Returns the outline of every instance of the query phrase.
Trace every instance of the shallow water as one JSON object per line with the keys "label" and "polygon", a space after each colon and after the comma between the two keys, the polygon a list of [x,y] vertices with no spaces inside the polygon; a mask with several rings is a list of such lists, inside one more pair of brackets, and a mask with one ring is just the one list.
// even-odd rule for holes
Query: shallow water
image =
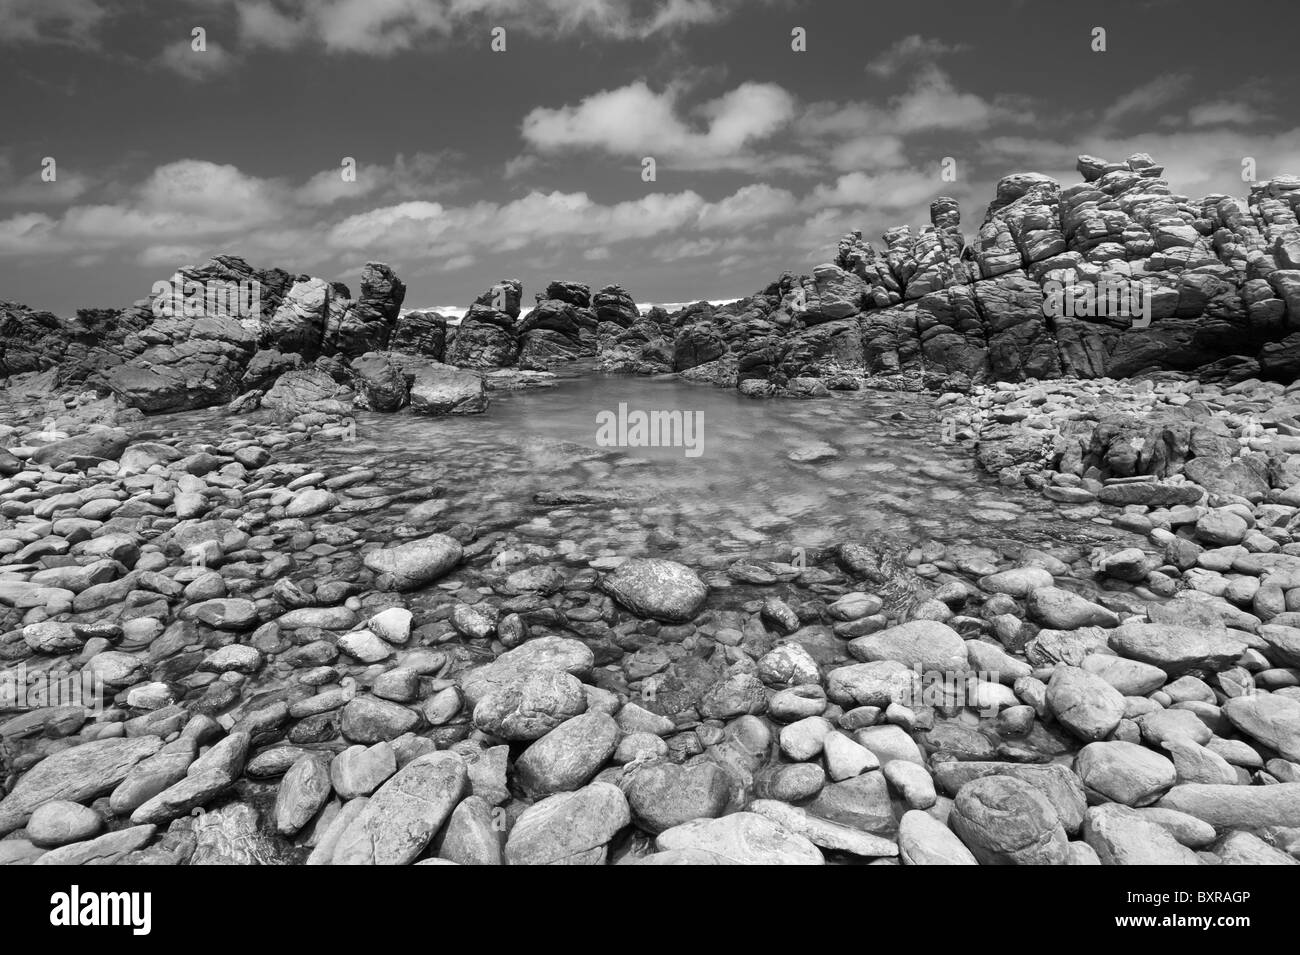
{"label": "shallow water", "polygon": [[[771,556],[791,547],[816,548],[851,539],[906,550],[926,542],[999,548],[1064,544],[1083,546],[1118,533],[1106,527],[1063,520],[1054,505],[1028,489],[1004,487],[976,467],[969,447],[942,443],[930,396],[893,392],[838,393],[830,399],[763,401],[669,376],[650,378],[592,376],[559,380],[555,387],[495,393],[486,415],[441,418],[357,412],[355,442],[311,442],[276,457],[302,463],[336,473],[352,468],[375,468],[379,475],[346,495],[417,493],[437,484],[445,509],[437,518],[445,526],[462,521],[545,541],[576,539],[588,554],[663,553],[645,538],[654,529],[678,539],[677,560],[715,562],[724,555]],[[601,447],[597,440],[599,412],[617,413],[621,402],[631,411],[674,410],[698,415],[702,425],[702,453],[689,457],[682,447]],[[613,502],[564,506],[536,504],[534,494],[582,492],[613,497]],[[208,411],[157,420],[201,434],[230,420]],[[410,503],[397,501],[367,514],[363,523],[375,529],[398,522]],[[809,448],[834,455],[803,463],[789,457]]]}

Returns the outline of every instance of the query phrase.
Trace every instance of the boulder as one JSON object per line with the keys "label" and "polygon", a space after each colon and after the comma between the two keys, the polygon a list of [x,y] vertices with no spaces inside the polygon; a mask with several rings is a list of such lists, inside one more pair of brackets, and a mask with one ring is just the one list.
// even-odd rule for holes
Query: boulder
{"label": "boulder", "polygon": [[509,834],[504,852],[507,865],[600,865],[606,862],[609,842],[632,821],[627,802],[619,787],[603,782],[596,782],[574,792],[558,793],[535,803],[519,816]]}
{"label": "boulder", "polygon": [[1067,852],[1067,838],[1059,817],[1048,799],[1027,783],[1009,776],[994,775],[973,780],[957,791],[948,824],[981,864],[1058,865],[1064,863]]}
{"label": "boulder", "polygon": [[625,607],[637,615],[672,623],[687,623],[700,611],[709,591],[693,570],[677,562],[656,558],[628,558],[601,580],[602,589]]}

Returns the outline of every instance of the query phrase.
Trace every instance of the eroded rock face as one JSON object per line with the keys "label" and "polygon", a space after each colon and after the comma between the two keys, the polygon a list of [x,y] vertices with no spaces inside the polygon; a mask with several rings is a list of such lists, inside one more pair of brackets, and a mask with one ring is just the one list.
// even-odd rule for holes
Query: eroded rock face
{"label": "eroded rock face", "polygon": [[190,319],[173,317],[157,320],[149,327],[149,337],[161,342],[144,349],[136,359],[108,370],[103,377],[106,387],[127,405],[152,413],[186,410],[226,402],[237,394],[245,367],[253,352],[256,340],[254,334],[234,319],[218,316]]}
{"label": "eroded rock face", "polygon": [[[182,316],[163,314],[155,297],[122,310],[83,310],[74,321],[6,304],[0,324],[0,370],[13,374],[57,366],[59,385],[89,384],[151,414],[217,404],[273,385],[273,376],[244,374],[255,351],[350,360],[385,348],[469,368],[543,370],[593,354],[604,370],[642,374],[685,373],[720,362],[727,373],[702,378],[754,397],[803,397],[854,386],[861,375],[954,376],[972,381],[1120,377],[1156,370],[1175,370],[1229,382],[1259,376],[1289,381],[1300,371],[1300,262],[1299,188],[1289,175],[1254,184],[1245,199],[1214,195],[1195,200],[1172,193],[1160,166],[1141,152],[1118,163],[1081,155],[1079,184],[1067,185],[1035,172],[1005,175],[975,236],[964,235],[957,201],[939,196],[930,205],[930,224],[917,231],[905,225],[885,231],[880,252],[856,232],[842,238],[834,261],[817,265],[810,276],[785,275],[755,295],[719,307],[700,302],[673,315],[653,308],[643,317],[626,288],[609,285],[594,293],[579,281],[551,281],[530,314],[521,317],[522,283],[505,279],[478,296],[460,325],[450,330],[440,315],[419,310],[399,315],[407,290],[383,263],[367,263],[355,299],[343,284],[275,269],[258,271],[233,255],[178,271],[172,280],[210,293],[222,283],[252,283],[261,297],[249,313],[212,308]],[[1224,486],[1239,489],[1253,481],[1237,468]]]}
{"label": "eroded rock face", "polygon": [[447,332],[447,321],[441,314],[430,310],[411,310],[400,315],[395,324],[389,343],[391,350],[402,353],[431,359],[441,362],[445,355]]}
{"label": "eroded rock face", "polygon": [[256,270],[239,257],[222,255],[201,266],[184,267],[156,286],[150,296],[123,310],[82,310],[74,320],[62,320],[17,306],[0,306],[0,372],[21,373],[57,365],[56,387],[86,387],[115,395],[124,404],[150,414],[188,410],[229,402],[241,394],[270,387],[280,373],[324,355],[341,355],[345,360],[386,346],[406,289],[387,265],[369,262],[362,274],[361,296],[354,302],[345,286],[307,275],[294,276],[280,269]]}
{"label": "eroded rock face", "polygon": [[[1080,156],[1081,183],[1069,187],[1037,172],[1004,176],[976,236],[967,241],[956,200],[940,196],[931,204],[931,224],[918,231],[904,225],[885,231],[883,252],[854,232],[841,239],[835,261],[817,266],[810,277],[785,276],[758,295],[726,307],[729,327],[720,330],[713,314],[690,308],[669,317],[672,331],[610,336],[605,367],[646,374],[661,372],[668,363],[679,373],[730,355],[741,362],[740,388],[752,396],[784,396],[789,378],[913,374],[957,375],[974,381],[1122,377],[1153,369],[1171,369],[1238,381],[1259,374],[1290,381],[1300,369],[1291,316],[1300,305],[1300,279],[1289,250],[1300,248],[1295,182],[1290,176],[1253,186],[1248,200],[1213,195],[1197,201],[1174,195],[1151,157],[1139,153],[1118,164]],[[830,336],[810,334],[827,323],[851,322],[855,329]],[[626,312],[617,325],[627,331],[637,320]],[[602,322],[616,317],[596,309]],[[1109,171],[1088,180],[1098,167]]]}
{"label": "eroded rock face", "polygon": [[517,358],[519,345],[515,327],[515,317],[485,305],[474,304],[457,327],[446,354],[447,363],[461,367],[472,368],[501,368],[512,364]]}
{"label": "eroded rock face", "polygon": [[340,302],[338,307],[330,310],[327,319],[322,350],[351,357],[383,349],[387,346],[406,293],[406,286],[385,263],[369,262],[363,269],[359,296],[353,303]]}

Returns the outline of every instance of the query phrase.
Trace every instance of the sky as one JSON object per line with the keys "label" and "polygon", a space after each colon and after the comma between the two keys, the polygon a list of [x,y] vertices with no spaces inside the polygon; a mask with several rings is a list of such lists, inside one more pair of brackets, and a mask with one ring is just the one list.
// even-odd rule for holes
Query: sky
{"label": "sky", "polygon": [[180,267],[232,252],[254,264],[355,284],[365,261],[387,261],[408,285],[407,307],[463,305],[500,278],[522,279],[527,302],[552,279],[624,285],[639,303],[731,298],[755,292],[787,270],[806,272],[832,258],[839,235],[855,227],[875,241],[889,226],[927,224],[929,201],[942,194],[961,201],[964,231],[974,236],[1001,175],[1036,170],[1073,184],[1079,152],[1119,161],[1139,150],[1155,156],[1178,193],[1246,195],[1243,159],[1263,178],[1300,171],[1300,112],[1293,95],[1300,68],[1289,47],[1300,18],[1293,0],[1236,5],[1198,0],[1092,0],[1086,3],[815,0],[0,0],[0,298],[68,315],[79,307],[125,306]]}

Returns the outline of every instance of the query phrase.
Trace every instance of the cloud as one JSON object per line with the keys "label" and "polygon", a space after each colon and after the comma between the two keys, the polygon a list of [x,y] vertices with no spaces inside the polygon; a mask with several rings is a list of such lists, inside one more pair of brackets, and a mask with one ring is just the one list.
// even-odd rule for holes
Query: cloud
{"label": "cloud", "polygon": [[[439,167],[437,159],[419,155],[376,167],[375,184],[350,195],[335,170],[323,170],[301,182],[255,176],[234,166],[190,158],[158,166],[133,185],[109,184],[103,190],[112,199],[71,204],[59,215],[26,209],[0,221],[0,256],[28,258],[102,255],[143,266],[172,268],[221,251],[234,251],[260,263],[283,262],[289,249],[296,269],[311,263],[340,263],[371,255],[409,263],[435,263],[438,268],[465,268],[480,261],[510,256],[517,261],[549,261],[568,254],[592,263],[612,259],[612,247],[652,241],[696,239],[720,249],[748,239],[746,233],[797,214],[801,199],[789,190],[766,183],[750,183],[710,201],[693,190],[649,193],[622,201],[600,202],[583,191],[534,190],[508,201],[447,202],[426,198],[397,198],[414,189],[419,176]],[[366,179],[363,165],[357,185]]]}
{"label": "cloud", "polygon": [[742,0],[552,0],[256,0],[238,7],[240,36],[246,44],[281,49],[319,43],[327,52],[387,56],[441,39],[479,35],[486,46],[493,26],[505,27],[508,36],[514,31],[547,38],[584,34],[608,40],[641,40],[727,19],[741,7]]}
{"label": "cloud", "polygon": [[261,46],[277,50],[286,50],[307,39],[307,31],[298,18],[281,12],[269,2],[257,2],[241,3],[237,8],[237,22],[241,42],[250,46]]}
{"label": "cloud", "polygon": [[280,212],[281,197],[278,185],[273,181],[245,174],[235,166],[218,164],[203,160],[185,159],[158,167],[140,187],[139,196],[144,210],[164,214],[191,215],[251,224],[275,218]]}
{"label": "cloud", "polygon": [[733,194],[702,208],[697,219],[698,226],[703,229],[733,230],[774,220],[792,212],[797,208],[799,201],[791,191],[762,183],[743,186]]}
{"label": "cloud", "polygon": [[479,202],[464,206],[447,206],[434,202],[413,201],[374,209],[345,218],[330,229],[324,239],[333,249],[352,251],[384,250],[413,256],[459,254],[475,248],[499,252],[522,249],[533,244],[545,245],[598,238],[602,243],[648,238],[683,227],[695,220],[708,205],[696,192],[654,193],[637,199],[608,204],[595,203],[586,193],[533,192],[507,203]]}
{"label": "cloud", "polygon": [[398,154],[391,164],[362,161],[356,163],[352,180],[343,179],[343,165],[316,173],[293,192],[294,202],[308,206],[323,206],[370,197],[382,198],[386,200],[428,198],[455,193],[473,180],[457,171],[465,158],[450,149],[435,153],[419,152],[410,155]]}
{"label": "cloud", "polygon": [[0,0],[0,44],[42,43],[86,47],[95,46],[95,30],[108,14],[99,0]]}
{"label": "cloud", "polygon": [[0,189],[0,204],[51,205],[73,202],[92,187],[91,177],[54,165],[55,181],[47,181],[42,178],[43,166],[33,166],[24,174],[8,155],[0,154]]}
{"label": "cloud", "polygon": [[183,39],[166,46],[157,61],[166,68],[188,79],[197,80],[207,79],[228,72],[234,65],[237,60],[215,40],[207,40],[205,50],[197,51],[193,49],[190,40]]}
{"label": "cloud", "polygon": [[638,159],[647,156],[672,162],[678,168],[743,168],[756,164],[752,147],[788,125],[795,115],[795,98],[778,84],[746,83],[697,107],[693,112],[702,121],[693,123],[678,108],[683,91],[677,86],[656,93],[642,80],[619,88],[598,92],[571,106],[532,109],[524,118],[520,132],[528,145],[546,154],[585,148]]}
{"label": "cloud", "polygon": [[593,94],[576,103],[556,108],[536,107],[523,118],[521,136],[534,153],[515,158],[507,164],[507,177],[536,169],[538,157],[590,151],[637,160],[648,155],[681,170],[736,171],[811,175],[826,171],[891,168],[907,165],[906,137],[949,131],[974,132],[1000,123],[1018,125],[1034,123],[1037,116],[1023,104],[988,99],[959,90],[948,75],[934,66],[919,68],[908,87],[884,103],[866,101],[801,103],[791,92],[773,83],[746,83],[690,109],[686,104],[688,91],[678,84],[656,92],[643,80]]}
{"label": "cloud", "polygon": [[1225,125],[1249,126],[1260,122],[1265,118],[1264,114],[1253,105],[1238,101],[1216,100],[1194,105],[1188,112],[1187,121],[1195,127]]}
{"label": "cloud", "polygon": [[24,212],[0,223],[0,255],[30,255],[101,251],[129,255],[142,248],[196,247],[204,240],[253,234],[265,242],[280,221],[293,213],[289,190],[282,181],[247,175],[236,167],[192,158],[158,166],[141,183],[125,189],[116,201],[71,205],[58,217]]}
{"label": "cloud", "polygon": [[[610,280],[673,282],[675,274],[713,282],[718,276],[810,267],[830,257],[839,234],[858,227],[874,242],[890,226],[928,222],[928,203],[942,193],[962,202],[967,234],[972,233],[999,177],[1015,171],[1041,171],[1072,184],[1074,156],[1083,151],[1114,160],[1144,150],[1166,165],[1173,188],[1191,195],[1249,192],[1240,179],[1242,157],[1254,157],[1261,179],[1300,168],[1300,128],[1251,135],[1229,121],[1234,92],[1202,107],[1197,123],[1170,112],[1178,127],[1123,134],[1103,126],[1081,140],[1070,121],[1031,123],[1002,98],[967,97],[936,67],[918,70],[907,89],[884,102],[800,102],[781,87],[751,82],[692,105],[687,88],[653,89],[643,82],[595,93],[573,105],[532,111],[520,126],[530,151],[516,164],[540,173],[550,161],[569,163],[572,150],[609,151],[621,134],[648,136],[615,146],[633,158],[645,152],[704,168],[762,175],[732,175],[692,189],[662,192],[628,174],[622,193],[507,184],[506,194],[460,189],[469,158],[452,153],[418,153],[359,163],[356,183],[344,183],[336,167],[301,178],[261,177],[237,166],[190,158],[163,164],[127,179],[100,174],[95,181],[60,175],[64,196],[49,204],[29,168],[0,198],[21,205],[0,222],[0,256],[64,268],[77,262],[166,270],[228,250],[253,262],[332,276],[369,257],[385,259],[406,276],[457,274],[450,284],[531,268],[548,273],[610,268]],[[943,182],[938,171],[944,151],[959,158],[959,182]],[[652,120],[649,134],[624,126],[627,110]]]}
{"label": "cloud", "polygon": [[1016,116],[998,108],[976,94],[964,93],[955,88],[949,76],[936,67],[930,66],[921,70],[908,90],[892,100],[890,105],[891,119],[888,129],[904,135],[919,131],[943,129],[971,130],[987,127],[995,118],[1010,121],[1017,120]]}
{"label": "cloud", "polygon": [[969,49],[965,44],[949,44],[936,38],[929,38],[916,34],[911,34],[897,41],[866,65],[866,70],[882,78],[892,77],[905,68],[924,63],[932,63],[940,57]]}
{"label": "cloud", "polygon": [[1192,81],[1191,75],[1186,73],[1171,73],[1156,77],[1119,97],[1103,112],[1102,121],[1107,124],[1112,124],[1121,119],[1132,116],[1149,114],[1165,107],[1184,93]]}
{"label": "cloud", "polygon": [[936,196],[961,191],[960,187],[940,180],[940,168],[936,165],[932,170],[893,170],[877,174],[854,172],[838,177],[830,186],[818,185],[808,199],[813,208],[846,207],[899,214],[924,206]]}

